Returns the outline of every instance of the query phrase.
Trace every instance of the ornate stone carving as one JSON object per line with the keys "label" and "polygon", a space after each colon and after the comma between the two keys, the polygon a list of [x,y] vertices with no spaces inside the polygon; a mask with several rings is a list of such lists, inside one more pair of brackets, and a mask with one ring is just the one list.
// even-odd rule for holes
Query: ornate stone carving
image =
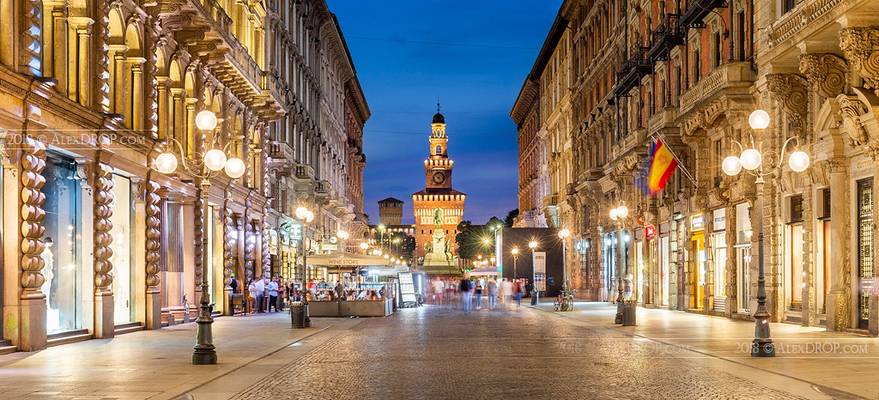
{"label": "ornate stone carving", "polygon": [[853,27],[840,30],[840,47],[851,64],[852,70],[858,73],[865,81],[865,86],[874,89],[879,89],[879,50],[879,29],[871,27]]}
{"label": "ornate stone carving", "polygon": [[846,84],[846,75],[847,65],[844,59],[832,53],[825,54],[804,54],[800,56],[799,70],[807,79],[810,86],[816,93],[825,98],[834,98],[843,92]]}
{"label": "ornate stone carving", "polygon": [[95,56],[95,75],[96,79],[94,83],[94,106],[104,112],[110,112],[109,83],[109,15],[111,8],[111,2],[107,1],[98,2],[98,14],[95,18],[93,37],[95,48],[94,52]]}
{"label": "ornate stone carving", "polygon": [[228,193],[224,202],[223,220],[224,236],[223,250],[224,266],[224,287],[228,287],[231,283],[231,279],[235,262],[234,258],[237,230],[235,227],[235,220],[232,212],[230,208],[230,201]]}
{"label": "ornate stone carving", "polygon": [[268,222],[263,222],[262,237],[261,239],[262,265],[263,276],[266,277],[271,275],[271,258],[269,246],[270,234],[269,230],[270,228]]}
{"label": "ornate stone carving", "polygon": [[94,183],[94,196],[93,213],[94,223],[93,232],[94,242],[93,246],[94,252],[94,286],[96,294],[110,292],[110,286],[113,282],[111,258],[113,254],[111,247],[112,239],[111,231],[113,226],[111,219],[113,212],[114,197],[113,192],[114,184],[111,166],[99,162],[95,164]]}
{"label": "ornate stone carving", "polygon": [[23,290],[23,297],[39,295],[39,291],[45,279],[41,272],[44,266],[44,260],[40,257],[44,247],[43,236],[46,229],[42,223],[45,216],[44,204],[45,196],[42,190],[45,183],[45,178],[42,174],[46,164],[45,157],[45,145],[41,142],[28,136],[24,136],[21,143],[20,176],[21,189],[20,193],[21,241],[20,245],[21,255],[20,266],[21,270],[20,283]]}
{"label": "ornate stone carving", "polygon": [[43,15],[42,2],[34,0],[21,1],[22,8],[20,30],[20,61],[21,69],[26,72],[33,75],[40,76],[42,67],[41,56],[42,39],[40,35]]}
{"label": "ornate stone carving", "polygon": [[768,74],[766,77],[769,91],[774,95],[781,105],[787,117],[788,122],[791,128],[798,134],[805,124],[808,110],[808,85],[806,80],[803,76],[795,74]]}
{"label": "ornate stone carving", "polygon": [[869,137],[860,119],[860,115],[865,113],[866,109],[862,102],[856,97],[842,94],[836,98],[842,117],[844,125],[848,134],[850,144],[852,147],[865,145],[869,142]]}
{"label": "ornate stone carving", "polygon": [[245,261],[244,262],[245,275],[246,281],[250,281],[255,278],[254,261],[255,244],[253,239],[254,232],[253,225],[250,221],[244,220],[242,223],[245,233],[244,254]]}
{"label": "ornate stone carving", "polygon": [[145,224],[146,228],[145,237],[145,262],[146,282],[147,288],[157,288],[160,282],[159,278],[161,254],[161,222],[160,197],[157,193],[161,187],[155,182],[149,179],[149,175],[145,183]]}
{"label": "ornate stone carving", "polygon": [[157,72],[158,54],[157,49],[160,39],[157,33],[161,29],[155,18],[148,15],[146,24],[144,24],[145,40],[147,45],[146,58],[144,65],[144,80],[149,83],[144,86],[144,99],[146,99],[145,109],[144,128],[153,138],[158,138],[158,95],[156,91],[158,84]]}

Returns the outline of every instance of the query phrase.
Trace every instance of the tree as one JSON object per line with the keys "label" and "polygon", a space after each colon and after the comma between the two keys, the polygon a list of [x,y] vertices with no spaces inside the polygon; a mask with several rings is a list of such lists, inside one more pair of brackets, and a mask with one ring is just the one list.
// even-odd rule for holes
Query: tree
{"label": "tree", "polygon": [[508,212],[507,216],[505,217],[504,224],[507,227],[512,227],[516,218],[519,216],[519,209],[517,208]]}
{"label": "tree", "polygon": [[458,232],[456,239],[458,246],[458,255],[461,259],[468,260],[476,259],[480,254],[487,258],[494,250],[494,231],[503,227],[503,221],[496,217],[492,217],[483,225],[474,225],[469,221],[462,221],[458,226]]}

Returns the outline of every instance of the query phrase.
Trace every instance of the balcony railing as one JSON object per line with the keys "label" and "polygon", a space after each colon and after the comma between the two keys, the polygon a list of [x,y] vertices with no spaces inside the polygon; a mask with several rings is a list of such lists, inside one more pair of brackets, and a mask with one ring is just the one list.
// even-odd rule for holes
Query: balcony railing
{"label": "balcony railing", "polygon": [[654,31],[651,46],[647,56],[653,61],[668,60],[670,51],[675,47],[684,44],[686,29],[680,25],[680,15],[676,14],[666,14]]}
{"label": "balcony railing", "polygon": [[727,0],[688,0],[686,9],[683,13],[680,19],[680,25],[685,28],[700,28],[704,26],[704,18],[716,8],[725,7],[727,6]]}
{"label": "balcony railing", "polygon": [[768,28],[769,45],[774,46],[790,38],[809,27],[820,28],[822,24],[815,24],[814,21],[818,20],[828,15],[833,15],[832,13],[837,7],[846,3],[844,0],[814,0],[809,2],[805,2],[798,5],[792,10],[781,17]]}
{"label": "balcony railing", "polygon": [[679,103],[679,115],[685,114],[698,105],[703,103],[711,99],[721,92],[731,90],[737,90],[743,93],[747,93],[748,89],[755,79],[754,74],[750,62],[734,62],[721,65],[700,81],[681,95]]}
{"label": "balcony railing", "polygon": [[312,167],[308,165],[302,164],[297,164],[294,169],[294,177],[298,179],[310,180],[314,178],[314,171]]}
{"label": "balcony railing", "polygon": [[637,47],[631,51],[629,59],[624,62],[618,74],[617,84],[614,90],[615,96],[620,97],[627,96],[629,91],[640,83],[641,78],[646,75],[652,73],[653,68],[653,64],[647,56],[647,48],[643,47]]}
{"label": "balcony railing", "polygon": [[292,147],[288,143],[282,142],[271,142],[269,150],[269,157],[273,159],[278,159],[290,162],[294,160],[295,156]]}

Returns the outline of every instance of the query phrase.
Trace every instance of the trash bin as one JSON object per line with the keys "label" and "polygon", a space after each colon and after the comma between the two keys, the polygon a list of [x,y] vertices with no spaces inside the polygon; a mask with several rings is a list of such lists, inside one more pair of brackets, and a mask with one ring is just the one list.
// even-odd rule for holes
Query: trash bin
{"label": "trash bin", "polygon": [[305,305],[301,302],[292,302],[290,306],[291,320],[293,328],[306,328],[305,311]]}
{"label": "trash bin", "polygon": [[531,293],[531,305],[535,306],[538,304],[539,298],[539,291],[535,290],[534,289]]}
{"label": "trash bin", "polygon": [[623,307],[623,317],[622,326],[636,326],[636,305],[635,301],[629,300],[631,301],[625,301]]}

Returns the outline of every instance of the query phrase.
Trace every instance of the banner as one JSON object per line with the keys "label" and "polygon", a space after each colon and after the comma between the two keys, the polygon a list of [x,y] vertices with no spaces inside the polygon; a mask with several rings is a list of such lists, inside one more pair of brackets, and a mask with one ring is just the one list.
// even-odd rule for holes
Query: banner
{"label": "banner", "polygon": [[534,285],[536,290],[541,291],[546,291],[546,252],[533,252],[533,279]]}

